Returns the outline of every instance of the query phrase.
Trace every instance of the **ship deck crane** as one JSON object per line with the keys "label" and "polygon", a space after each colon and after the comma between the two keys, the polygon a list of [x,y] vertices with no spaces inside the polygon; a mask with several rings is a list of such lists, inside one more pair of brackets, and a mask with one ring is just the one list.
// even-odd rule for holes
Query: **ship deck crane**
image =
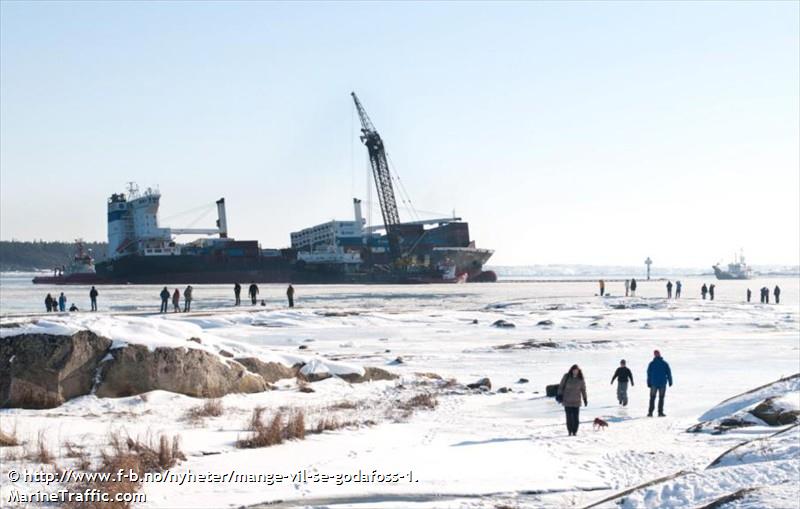
{"label": "ship deck crane", "polygon": [[362,126],[360,139],[367,147],[378,196],[383,220],[389,244],[389,251],[393,261],[400,257],[400,242],[396,227],[400,222],[399,213],[383,142],[356,94],[351,92],[360,120]]}

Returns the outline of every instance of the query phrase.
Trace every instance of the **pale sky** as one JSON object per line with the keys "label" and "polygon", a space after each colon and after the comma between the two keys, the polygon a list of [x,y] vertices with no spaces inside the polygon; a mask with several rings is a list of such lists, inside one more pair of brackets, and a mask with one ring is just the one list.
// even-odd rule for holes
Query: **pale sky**
{"label": "pale sky", "polygon": [[[366,198],[366,149],[359,142],[350,90],[356,90],[383,138],[396,169],[417,209],[464,217],[478,246],[496,249],[492,264],[572,263],[638,265],[649,255],[660,266],[709,266],[743,248],[752,264],[800,264],[800,2],[473,2],[409,3],[3,2],[0,11],[0,235],[1,239],[106,240],[106,198],[132,181],[161,188],[163,218],[226,197],[230,232],[235,238],[261,240],[263,248],[289,245],[289,232],[334,218],[352,219],[352,196]],[[189,226],[191,215],[168,226]],[[213,214],[195,226],[213,225]],[[401,209],[401,219],[416,219]]]}

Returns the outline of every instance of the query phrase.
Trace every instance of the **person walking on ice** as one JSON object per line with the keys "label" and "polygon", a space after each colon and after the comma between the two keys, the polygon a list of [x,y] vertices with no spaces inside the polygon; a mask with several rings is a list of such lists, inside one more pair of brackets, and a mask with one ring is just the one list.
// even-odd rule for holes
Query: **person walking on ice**
{"label": "person walking on ice", "polygon": [[257,285],[256,285],[253,281],[249,287],[248,292],[248,293],[251,299],[251,301],[252,305],[256,305],[257,301],[257,296],[259,292],[259,289]]}
{"label": "person walking on ice", "polygon": [[667,298],[670,299],[672,298],[672,294],[673,284],[671,281],[668,281],[666,285],[667,293]]}
{"label": "person walking on ice", "polygon": [[682,284],[680,280],[677,280],[675,286],[675,299],[679,299],[681,296]]}
{"label": "person walking on ice", "polygon": [[294,297],[295,291],[292,285],[290,283],[286,291],[289,309],[294,307]]}
{"label": "person walking on ice", "polygon": [[599,282],[599,293],[601,297],[604,296],[605,292],[605,283],[603,279],[600,279]]}
{"label": "person walking on ice", "polygon": [[618,380],[617,393],[618,403],[627,407],[628,401],[627,393],[628,383],[632,386],[634,385],[632,373],[629,368],[626,367],[626,362],[624,359],[620,361],[620,365],[616,370],[611,380],[611,384],[613,385],[615,380]]}
{"label": "person walking on ice", "polygon": [[636,278],[632,278],[630,284],[630,290],[631,296],[635,297],[636,295],[637,283],[635,279]]}
{"label": "person walking on ice", "polygon": [[774,298],[775,304],[779,304],[780,302],[780,297],[781,291],[780,286],[776,285],[773,291]]}
{"label": "person walking on ice", "polygon": [[241,290],[241,286],[238,282],[234,284],[235,305],[235,306],[239,306],[241,303],[240,296]]}
{"label": "person walking on ice", "polygon": [[656,395],[658,395],[658,417],[665,417],[664,410],[664,401],[667,384],[671,387],[673,383],[670,366],[662,357],[659,350],[655,350],[653,359],[648,366],[647,371],[647,385],[650,390],[648,417],[652,417],[654,409]]}
{"label": "person walking on ice", "polygon": [[566,420],[566,424],[569,436],[576,436],[579,426],[579,417],[581,402],[582,398],[584,405],[588,405],[588,401],[584,376],[577,364],[572,366],[568,372],[563,376],[558,388],[557,395],[557,400],[563,404],[565,410]]}
{"label": "person walking on ice", "polygon": [[711,284],[708,289],[709,296],[711,301],[713,301],[715,297],[715,285],[713,284]]}
{"label": "person walking on ice", "polygon": [[704,283],[701,288],[701,295],[703,300],[705,300],[708,292],[708,288],[705,283]]}
{"label": "person walking on ice", "polygon": [[748,288],[746,294],[746,300],[749,304],[751,301],[752,293],[750,288]]}

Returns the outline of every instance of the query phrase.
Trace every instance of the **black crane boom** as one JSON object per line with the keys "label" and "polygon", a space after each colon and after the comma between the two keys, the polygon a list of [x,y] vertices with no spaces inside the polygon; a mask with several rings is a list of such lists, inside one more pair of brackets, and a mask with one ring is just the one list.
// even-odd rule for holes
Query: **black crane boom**
{"label": "black crane boom", "polygon": [[399,214],[394,191],[383,142],[381,138],[355,93],[352,91],[351,95],[354,101],[362,126],[360,139],[367,146],[380,204],[384,224],[387,229],[387,234],[391,226],[400,223]]}

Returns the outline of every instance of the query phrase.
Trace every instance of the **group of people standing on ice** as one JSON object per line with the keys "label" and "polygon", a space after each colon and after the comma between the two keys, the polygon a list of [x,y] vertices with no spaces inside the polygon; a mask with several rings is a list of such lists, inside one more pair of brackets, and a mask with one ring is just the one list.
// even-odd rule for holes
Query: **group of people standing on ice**
{"label": "group of people standing on ice", "polygon": [[[256,305],[258,301],[259,289],[258,285],[252,281],[248,289],[248,294],[251,300],[251,305]],[[288,306],[292,309],[294,306],[294,297],[295,291],[293,286],[290,283],[286,291]],[[241,292],[242,286],[237,282],[234,286],[235,307],[241,305]],[[266,305],[266,301],[262,300],[260,305]]]}
{"label": "group of people standing on ice", "polygon": [[[161,301],[160,313],[167,313],[168,311],[170,298],[173,305],[173,312],[181,312],[181,292],[176,288],[171,294],[167,286],[165,286],[160,293]],[[191,309],[191,304],[193,297],[193,287],[189,284],[185,289],[183,294],[184,302],[183,312],[189,312]]]}
{"label": "group of people standing on ice", "polygon": [[[569,436],[576,436],[579,427],[581,402],[584,406],[588,406],[588,400],[585,380],[581,368],[576,364],[571,367],[568,372],[563,375],[557,390],[556,400],[564,406],[566,418],[566,425]],[[653,417],[653,413],[656,409],[656,399],[658,400],[657,405],[658,417],[665,417],[664,404],[667,386],[674,385],[670,366],[663,358],[659,350],[654,350],[654,356],[647,368],[647,385],[649,389],[649,396],[648,417]],[[627,385],[634,386],[633,374],[622,359],[611,380],[612,386],[617,380],[617,398],[620,405],[627,406],[628,402]]]}
{"label": "group of people standing on ice", "polygon": [[[760,290],[760,302],[763,303],[769,304],[770,300],[770,291],[768,287],[762,287]],[[773,289],[774,303],[779,305],[780,301],[781,289],[777,284]],[[748,287],[747,292],[747,302],[751,302],[752,292]]]}
{"label": "group of people standing on ice", "polygon": [[[630,280],[626,279],[625,282],[625,296],[635,296],[637,287],[637,282],[635,278]],[[601,297],[606,295],[605,280],[601,279],[599,281],[599,293]]]}
{"label": "group of people standing on ice", "polygon": [[[45,306],[47,312],[63,312],[67,311],[66,306],[67,302],[67,298],[62,291],[58,297],[53,297],[49,292],[45,298]],[[89,293],[91,306],[91,311],[97,311],[97,298],[99,293],[94,286],[92,286]],[[75,312],[80,310],[73,301],[68,310],[70,312]]]}

